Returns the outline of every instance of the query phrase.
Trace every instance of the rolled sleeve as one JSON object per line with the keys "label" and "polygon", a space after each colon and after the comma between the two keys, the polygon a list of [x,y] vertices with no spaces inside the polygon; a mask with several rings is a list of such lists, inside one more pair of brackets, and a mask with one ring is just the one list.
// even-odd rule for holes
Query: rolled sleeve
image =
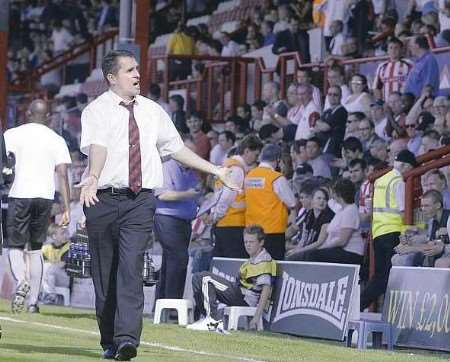
{"label": "rolled sleeve", "polygon": [[283,176],[281,176],[274,181],[273,186],[274,191],[284,204],[289,208],[293,208],[295,207],[297,202],[296,201],[295,196],[290,187],[289,186],[287,179]]}
{"label": "rolled sleeve", "polygon": [[162,107],[158,106],[159,110],[159,118],[158,116],[159,124],[157,142],[158,151],[161,157],[167,156],[177,152],[181,150],[185,146],[181,138],[172,121]]}
{"label": "rolled sleeve", "polygon": [[88,156],[90,146],[94,144],[102,146],[107,148],[108,142],[108,138],[109,136],[107,131],[104,131],[108,128],[104,121],[94,112],[90,108],[86,108],[82,113],[81,118],[82,131],[81,135],[80,148],[81,152]]}

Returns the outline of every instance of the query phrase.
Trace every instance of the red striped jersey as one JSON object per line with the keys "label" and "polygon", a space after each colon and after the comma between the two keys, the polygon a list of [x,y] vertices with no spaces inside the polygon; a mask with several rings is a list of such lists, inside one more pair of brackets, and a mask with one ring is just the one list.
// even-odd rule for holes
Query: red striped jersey
{"label": "red striped jersey", "polygon": [[403,92],[404,87],[407,77],[413,66],[413,64],[410,60],[406,59],[401,59],[397,61],[387,61],[380,64],[377,69],[375,76],[373,85],[373,89],[378,89],[382,90],[383,99],[387,100],[391,92]]}

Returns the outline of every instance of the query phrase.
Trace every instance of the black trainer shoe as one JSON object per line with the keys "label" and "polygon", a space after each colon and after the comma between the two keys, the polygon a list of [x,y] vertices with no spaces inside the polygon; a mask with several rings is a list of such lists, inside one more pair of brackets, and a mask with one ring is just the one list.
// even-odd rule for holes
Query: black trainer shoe
{"label": "black trainer shoe", "polygon": [[112,347],[108,347],[110,348],[105,349],[102,354],[102,359],[115,359],[116,353],[116,348]]}
{"label": "black trainer shoe", "polygon": [[28,294],[30,290],[30,284],[25,280],[24,280],[17,286],[16,291],[13,298],[11,303],[11,307],[12,313],[19,313],[23,311],[25,307],[25,301]]}
{"label": "black trainer shoe", "polygon": [[36,305],[32,305],[28,306],[28,312],[31,313],[40,313],[40,311],[38,305],[34,304]]}
{"label": "black trainer shoe", "polygon": [[124,342],[118,347],[117,352],[115,359],[119,361],[129,361],[137,355],[137,351],[136,347],[133,343],[129,342]]}

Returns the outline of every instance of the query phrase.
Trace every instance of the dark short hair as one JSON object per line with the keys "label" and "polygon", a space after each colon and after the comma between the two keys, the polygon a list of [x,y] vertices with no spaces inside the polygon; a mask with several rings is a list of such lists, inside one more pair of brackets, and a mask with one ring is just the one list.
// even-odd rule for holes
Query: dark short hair
{"label": "dark short hair", "polygon": [[202,114],[198,111],[193,110],[193,111],[190,112],[189,118],[195,118],[199,119],[203,121]]}
{"label": "dark short hair", "polygon": [[[351,112],[347,115],[349,116],[353,116],[357,118],[358,120],[359,121],[360,121],[366,118],[366,115],[362,112],[356,111],[358,112]],[[392,95],[392,92],[391,93]]]}
{"label": "dark short hair", "polygon": [[262,100],[256,100],[253,104],[254,107],[260,111],[262,111],[267,104]]}
{"label": "dark short hair", "polygon": [[307,195],[311,196],[318,187],[320,183],[319,183],[317,179],[307,179],[300,183],[299,192],[299,193],[303,193]]}
{"label": "dark short hair", "polygon": [[221,132],[222,135],[223,133],[228,141],[232,141],[233,145],[235,143],[236,139],[236,137],[234,133],[230,131],[224,130],[226,131]]}
{"label": "dark short hair", "polygon": [[239,104],[238,108],[241,107],[242,107],[245,113],[247,113],[251,114],[251,106],[249,104],[245,103],[240,105]]}
{"label": "dark short hair", "polygon": [[331,66],[328,70],[329,71],[333,71],[338,73],[343,76],[345,76],[345,70],[343,66],[342,68],[342,66],[338,64],[335,64]]}
{"label": "dark short hair", "polygon": [[363,159],[352,159],[349,164],[349,168],[352,168],[359,165],[363,171],[364,170],[367,168],[367,162]]}
{"label": "dark short hair", "polygon": [[443,208],[443,197],[441,193],[439,191],[432,189],[433,190],[429,190],[422,195],[422,199],[424,198],[428,198],[432,199],[434,203],[439,203]]}
{"label": "dark short hair", "polygon": [[265,140],[272,136],[274,133],[278,132],[279,128],[272,124],[266,124],[261,127],[258,133],[259,136],[261,140]]}
{"label": "dark short hair", "polygon": [[329,192],[325,189],[327,188],[322,187],[318,187],[320,188],[316,188],[312,193],[312,196],[318,192],[322,192],[324,194],[326,201],[329,201],[330,197],[329,196]]}
{"label": "dark short hair", "polygon": [[347,138],[346,138],[343,143],[342,147],[346,150],[354,152],[357,151],[363,152],[363,147],[361,141],[357,138],[352,136]]}
{"label": "dark short hair", "polygon": [[316,143],[319,148],[321,147],[321,143],[319,138],[315,136],[310,137],[308,140],[307,138],[307,143],[310,142]]}
{"label": "dark short hair", "polygon": [[159,98],[161,95],[161,90],[160,86],[156,83],[151,83],[149,87],[149,91],[150,95],[155,96],[153,97]]}
{"label": "dark short hair", "polygon": [[390,37],[388,41],[388,44],[391,43],[399,45],[401,47],[405,46],[404,45],[403,43],[399,38],[395,37]]}
{"label": "dark short hair", "polygon": [[242,139],[238,148],[238,154],[241,155],[244,153],[245,149],[250,149],[251,151],[260,150],[263,148],[263,144],[261,140],[256,136],[252,135],[248,135]]}
{"label": "dark short hair", "polygon": [[429,50],[430,48],[428,41],[426,37],[421,35],[419,35],[414,38],[415,45],[416,43],[419,47],[420,48],[424,50]]}
{"label": "dark short hair", "polygon": [[244,234],[256,235],[258,241],[262,241],[265,239],[266,235],[262,226],[256,224],[252,224],[245,227],[244,232]]}
{"label": "dark short hair", "polygon": [[177,105],[178,109],[182,110],[184,106],[185,100],[184,102],[184,98],[181,95],[177,94],[176,94],[169,97],[169,100],[172,100]]}
{"label": "dark short hair", "polygon": [[119,69],[118,60],[120,57],[124,57],[135,58],[134,54],[132,52],[125,50],[113,50],[109,52],[103,57],[102,64],[102,72],[105,79],[109,84],[109,82],[107,78],[108,74],[112,74],[116,75]]}
{"label": "dark short hair", "polygon": [[354,203],[355,193],[355,186],[350,180],[341,178],[337,180],[333,186],[333,191],[338,197],[342,198],[343,201],[348,204],[352,204]]}

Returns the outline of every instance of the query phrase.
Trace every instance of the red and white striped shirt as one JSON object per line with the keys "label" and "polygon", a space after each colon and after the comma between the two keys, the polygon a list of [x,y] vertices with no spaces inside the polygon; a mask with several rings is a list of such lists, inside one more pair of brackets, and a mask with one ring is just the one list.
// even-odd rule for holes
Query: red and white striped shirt
{"label": "red and white striped shirt", "polygon": [[405,83],[408,75],[412,68],[413,64],[410,60],[406,59],[401,59],[397,61],[387,61],[380,64],[377,69],[375,76],[373,85],[373,89],[378,89],[382,90],[383,99],[387,100],[391,92],[403,92]]}

